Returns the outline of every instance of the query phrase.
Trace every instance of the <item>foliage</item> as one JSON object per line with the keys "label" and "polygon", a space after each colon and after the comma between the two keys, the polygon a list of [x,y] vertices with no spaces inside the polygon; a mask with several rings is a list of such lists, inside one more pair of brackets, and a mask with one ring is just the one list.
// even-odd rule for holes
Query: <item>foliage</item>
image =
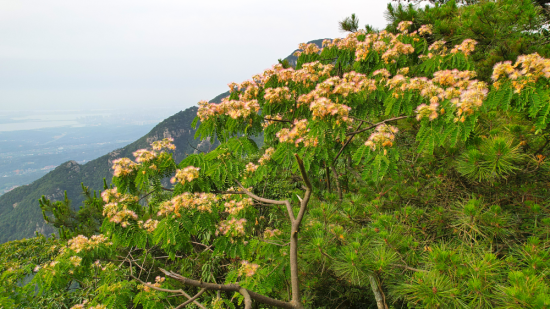
{"label": "foliage", "polygon": [[[176,307],[251,308],[253,301],[258,308],[363,308],[367,306],[425,308],[548,308],[550,304],[550,249],[549,166],[550,60],[536,53],[515,57],[509,62],[497,62],[488,74],[476,53],[491,54],[497,46],[463,36],[467,29],[456,31],[450,46],[436,38],[444,24],[414,25],[418,17],[450,15],[450,19],[472,19],[480,9],[515,10],[508,1],[481,2],[460,8],[451,3],[424,10],[409,9],[393,15],[415,16],[415,21],[405,19],[383,31],[354,31],[345,38],[325,41],[321,50],[316,44],[300,44],[295,67],[283,61],[246,82],[229,84],[230,95],[216,103],[200,102],[195,121],[197,138],[220,140],[220,145],[211,152],[191,155],[177,163],[172,139],[163,139],[133,153],[135,160],[126,157],[113,161],[113,186],[101,192],[103,222],[99,234],[73,236],[24,288],[38,288],[36,299],[51,299],[50,295],[62,295],[48,306],[80,308]],[[533,38],[524,32],[535,11],[526,6],[511,37]],[[63,219],[66,213],[53,211],[54,218]],[[162,181],[169,177],[174,187],[165,186]],[[502,29],[510,29],[506,18],[502,19]],[[17,304],[17,297],[8,296],[7,300]],[[67,209],[66,203],[59,203],[57,209]],[[67,293],[77,283],[76,294]],[[263,136],[263,146],[254,141]]]}
{"label": "foliage", "polygon": [[[514,61],[519,55],[530,54],[536,52],[548,58],[549,54],[550,33],[548,29],[550,18],[541,12],[549,11],[547,6],[542,7],[530,0],[499,0],[495,1],[483,0],[473,1],[443,1],[432,6],[427,6],[422,9],[416,9],[410,4],[406,7],[400,4],[395,7],[389,4],[387,15],[388,19],[391,23],[388,27],[394,29],[402,21],[413,21],[412,30],[417,30],[422,24],[430,24],[434,25],[432,37],[428,38],[429,43],[441,39],[451,46],[467,38],[473,39],[478,43],[472,56],[480,80],[489,81],[493,65],[498,62],[509,60]],[[466,2],[471,5],[460,5],[456,3]]]}
{"label": "foliage", "polygon": [[0,196],[0,243],[11,240],[32,237],[36,231],[48,235],[55,231],[51,226],[45,223],[38,202],[42,195],[53,201],[61,201],[64,197],[64,191],[67,191],[67,197],[72,203],[72,211],[76,211],[87,199],[82,190],[81,183],[83,183],[92,190],[102,190],[104,177],[110,185],[112,176],[111,161],[117,158],[131,156],[132,152],[148,146],[150,141],[164,138],[164,134],[170,134],[175,137],[175,143],[177,147],[176,157],[178,161],[195,151],[199,142],[193,138],[194,130],[189,126],[196,114],[196,106],[187,110],[179,112],[160,123],[145,136],[123,148],[114,151],[101,157],[81,165],[74,161],[70,161],[62,164],[48,174],[28,185],[19,187],[7,193]]}

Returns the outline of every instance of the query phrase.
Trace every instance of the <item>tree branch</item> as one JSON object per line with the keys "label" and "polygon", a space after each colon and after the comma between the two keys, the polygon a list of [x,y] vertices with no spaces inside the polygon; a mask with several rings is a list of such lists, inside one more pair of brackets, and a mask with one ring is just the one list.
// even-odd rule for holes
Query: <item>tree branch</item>
{"label": "tree branch", "polygon": [[295,221],[295,219],[290,202],[287,200],[281,201],[268,199],[260,197],[245,189],[239,181],[235,180],[237,184],[243,191],[246,194],[257,201],[269,204],[281,205],[285,205],[287,209],[291,222],[291,223]]}
{"label": "tree branch", "polygon": [[238,195],[247,194],[243,192],[231,191],[211,191],[211,193],[220,194],[234,194]]}
{"label": "tree branch", "polygon": [[[140,279],[130,274],[131,277],[138,281],[143,285],[155,290],[162,292],[173,293],[177,293],[181,294],[186,297],[191,301],[189,302],[183,303],[186,305],[191,302],[192,302],[196,305],[202,309],[206,309],[207,308],[195,300],[203,293],[200,293],[205,291],[203,291],[199,292],[195,297],[192,297],[186,293],[181,289],[177,290],[173,290],[161,288],[152,285],[144,282]],[[182,304],[176,308],[183,308]]]}
{"label": "tree branch", "polygon": [[293,123],[293,122],[289,120],[285,120],[281,119],[281,120],[269,118],[264,118],[266,117],[262,118],[266,121],[280,122],[289,123]]}
{"label": "tree branch", "polygon": [[[333,161],[333,165],[335,163],[345,148],[351,141],[355,135],[355,134],[351,136],[350,136],[343,146],[341,148],[337,155],[335,157]],[[363,124],[363,122],[362,122],[357,126],[356,131],[360,129]]]}
{"label": "tree branch", "polygon": [[245,304],[245,308],[243,309],[252,309],[252,301],[250,296],[247,290],[243,288],[241,288],[240,290],[239,288],[239,293],[244,296],[245,300],[244,302]]}
{"label": "tree branch", "polygon": [[[160,268],[160,271],[164,273],[168,277],[178,281],[185,285],[197,287],[209,290],[236,292],[240,293],[241,289],[244,289],[237,284],[217,284],[204,282],[187,278],[180,275],[171,271]],[[297,308],[294,304],[278,300],[259,294],[253,292],[245,289],[247,293],[248,292],[250,298],[262,303],[265,304],[282,308],[294,309]]]}
{"label": "tree branch", "polygon": [[550,143],[550,137],[549,139],[547,136],[546,141],[534,154],[535,155],[540,154],[545,147]]}
{"label": "tree branch", "polygon": [[334,173],[335,181],[336,185],[339,199],[341,202],[343,199],[342,189],[340,185],[339,176],[333,164],[331,167],[331,168],[333,175]]}
{"label": "tree branch", "polygon": [[429,272],[426,270],[413,268],[406,265],[396,264],[391,264],[391,266],[397,267],[413,271],[418,272],[427,272],[425,273]]}
{"label": "tree branch", "polygon": [[371,124],[373,123],[359,118],[349,116],[349,118],[353,119],[354,120],[359,121],[363,123]]}
{"label": "tree branch", "polygon": [[183,308],[187,305],[194,301],[207,290],[203,288],[194,296],[187,301],[183,303],[174,309],[179,309]]}
{"label": "tree branch", "polygon": [[380,288],[376,279],[373,275],[368,276],[372,291],[375,296],[376,301],[378,309],[387,309],[383,295],[381,292]]}
{"label": "tree branch", "polygon": [[391,118],[375,124],[371,126],[364,129],[359,130],[352,132],[346,133],[346,136],[352,136],[374,128],[378,126],[379,125],[384,124],[388,122],[395,121],[402,119],[409,118],[413,116],[400,116],[398,117]]}
{"label": "tree branch", "polygon": [[308,203],[311,196],[312,190],[312,186],[310,181],[305,170],[305,168],[302,160],[296,153],[295,155],[296,159],[304,182],[306,186],[306,191],[304,195],[304,197],[301,201],[301,204],[300,209],[298,215],[296,219],[296,224],[299,226],[303,218]]}

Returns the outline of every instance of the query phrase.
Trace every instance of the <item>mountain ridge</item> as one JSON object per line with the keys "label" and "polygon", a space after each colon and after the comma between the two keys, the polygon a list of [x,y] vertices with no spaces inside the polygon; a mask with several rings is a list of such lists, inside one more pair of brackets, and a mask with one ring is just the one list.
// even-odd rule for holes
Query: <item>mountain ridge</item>
{"label": "mountain ridge", "polygon": [[[195,129],[191,128],[191,123],[195,117],[198,108],[194,106],[171,116],[158,124],[147,134],[130,144],[83,164],[79,164],[73,160],[67,161],[39,179],[30,184],[18,187],[0,197],[0,243],[16,239],[31,237],[35,231],[45,234],[51,234],[55,230],[44,222],[37,200],[43,195],[52,200],[59,200],[63,198],[65,189],[74,206],[79,206],[85,197],[81,194],[81,182],[95,190],[102,190],[104,177],[109,184],[111,182],[112,172],[110,167],[113,160],[122,157],[132,157],[132,152],[142,148],[146,148],[153,141],[168,137],[172,137],[176,146],[175,159],[182,160],[186,155],[194,152],[197,147],[201,148],[199,141],[194,139]],[[208,147],[203,141],[202,147]]]}
{"label": "mountain ridge", "polygon": [[[175,161],[179,162],[188,154],[200,151],[208,151],[213,145],[208,140],[200,141],[194,138],[196,130],[190,127],[199,107],[193,106],[177,113],[169,117],[158,124],[146,135],[124,147],[115,150],[82,165],[73,160],[63,163],[42,177],[27,185],[20,186],[0,196],[0,243],[18,239],[31,237],[37,232],[48,235],[56,230],[44,221],[42,215],[38,200],[42,195],[53,201],[63,199],[65,189],[73,207],[78,207],[85,198],[82,194],[81,183],[93,190],[102,190],[104,177],[109,185],[112,179],[111,162],[120,157],[132,157],[132,153],[139,149],[148,147],[153,141],[168,137],[172,137],[176,146],[175,155]],[[220,103],[223,98],[229,96],[229,90],[215,97],[208,102],[215,103]],[[294,54],[296,50],[285,58],[291,65],[295,65],[297,58]],[[314,43],[320,47],[324,38],[307,42]]]}

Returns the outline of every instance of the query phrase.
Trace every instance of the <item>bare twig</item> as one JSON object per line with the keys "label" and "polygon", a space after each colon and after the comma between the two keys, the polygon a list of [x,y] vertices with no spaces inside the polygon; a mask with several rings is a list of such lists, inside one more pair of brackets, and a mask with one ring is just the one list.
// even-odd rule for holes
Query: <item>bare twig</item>
{"label": "bare twig", "polygon": [[244,304],[245,302],[245,309],[252,309],[252,301],[250,296],[247,290],[243,288],[241,288],[240,290],[239,288],[239,293],[243,295],[245,299]]}
{"label": "bare twig", "polygon": [[335,178],[335,182],[338,194],[339,200],[342,201],[343,199],[343,195],[342,190],[340,185],[339,176],[333,164],[331,167],[331,169],[333,174]]}
{"label": "bare twig", "polygon": [[205,247],[205,250],[209,250],[212,251],[211,247],[214,245],[211,245],[209,246],[198,242],[190,241],[191,243]]}
{"label": "bare twig", "polygon": [[188,142],[188,144],[189,146],[197,151],[198,151],[202,153],[206,153],[205,152],[198,149],[193,146]]}
{"label": "bare twig", "polygon": [[[193,298],[181,289],[177,290],[166,289],[157,287],[153,285],[149,284],[130,274],[130,276],[139,282],[143,285],[155,290],[163,292],[172,293],[177,293],[182,295],[189,299]],[[200,308],[202,309],[206,309],[206,307],[201,304],[202,303],[197,302],[195,297],[195,299],[191,301]],[[198,292],[201,294],[203,293]]]}
{"label": "bare twig", "polygon": [[174,309],[179,309],[183,308],[187,305],[194,301],[207,290],[203,288],[194,296],[187,301],[183,303]]}
{"label": "bare twig", "polygon": [[245,194],[247,193],[235,191],[211,191],[211,193],[220,194],[228,194],[226,195],[234,194],[238,194],[240,195]]}
{"label": "bare twig", "polygon": [[410,267],[406,265],[396,264],[391,264],[391,266],[397,267],[413,271],[418,272],[427,272],[425,273],[429,272],[426,270],[418,269]]}
{"label": "bare twig", "polygon": [[363,123],[371,124],[373,123],[359,118],[349,116],[351,117],[348,117],[354,120],[359,121]]}
{"label": "bare twig", "polygon": [[[335,157],[333,161],[333,165],[334,164],[341,154],[345,148],[351,141],[355,135],[351,135],[345,143],[341,148],[337,155]],[[356,131],[360,129],[363,124],[363,122],[362,122],[357,126]]]}
{"label": "bare twig", "polygon": [[281,119],[281,120],[269,118],[264,118],[266,117],[262,118],[266,121],[281,122],[288,123],[292,123],[292,121],[288,120]]}
{"label": "bare twig", "polygon": [[[225,291],[232,292],[236,292],[241,293],[241,289],[245,289],[236,284],[221,284],[209,283],[201,281],[190,279],[182,276],[174,272],[165,270],[160,267],[160,271],[164,273],[168,277],[176,280],[180,282],[185,285],[203,288],[207,290]],[[291,309],[297,308],[290,302],[286,302],[278,300],[253,292],[249,290],[246,290],[250,298],[262,303],[282,308],[286,308]]]}
{"label": "bare twig", "polygon": [[285,246],[287,246],[291,243],[281,244],[280,244],[264,240],[265,239],[259,239],[260,241],[270,244],[279,246],[283,247]]}
{"label": "bare twig", "polygon": [[400,117],[396,117],[385,120],[375,124],[369,127],[359,130],[352,132],[347,133],[346,135],[349,136],[355,135],[363,132],[374,128],[378,126],[378,125],[385,124],[385,123],[399,120],[411,117],[413,116],[398,116]]}

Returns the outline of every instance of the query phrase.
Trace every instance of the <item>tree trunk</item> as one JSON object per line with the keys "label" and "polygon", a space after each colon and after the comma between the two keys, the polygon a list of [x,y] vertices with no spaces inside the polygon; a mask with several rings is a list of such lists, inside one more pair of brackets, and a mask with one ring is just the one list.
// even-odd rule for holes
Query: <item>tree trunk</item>
{"label": "tree trunk", "polygon": [[381,288],[378,283],[376,277],[375,279],[375,275],[370,275],[369,278],[370,284],[376,300],[377,306],[378,309],[388,309],[388,308],[385,302],[385,298],[382,292],[381,293]]}
{"label": "tree trunk", "polygon": [[338,174],[334,166],[331,166],[331,168],[335,178],[335,182],[338,194],[339,200],[341,201],[343,200],[343,196],[342,191],[339,180]]}

